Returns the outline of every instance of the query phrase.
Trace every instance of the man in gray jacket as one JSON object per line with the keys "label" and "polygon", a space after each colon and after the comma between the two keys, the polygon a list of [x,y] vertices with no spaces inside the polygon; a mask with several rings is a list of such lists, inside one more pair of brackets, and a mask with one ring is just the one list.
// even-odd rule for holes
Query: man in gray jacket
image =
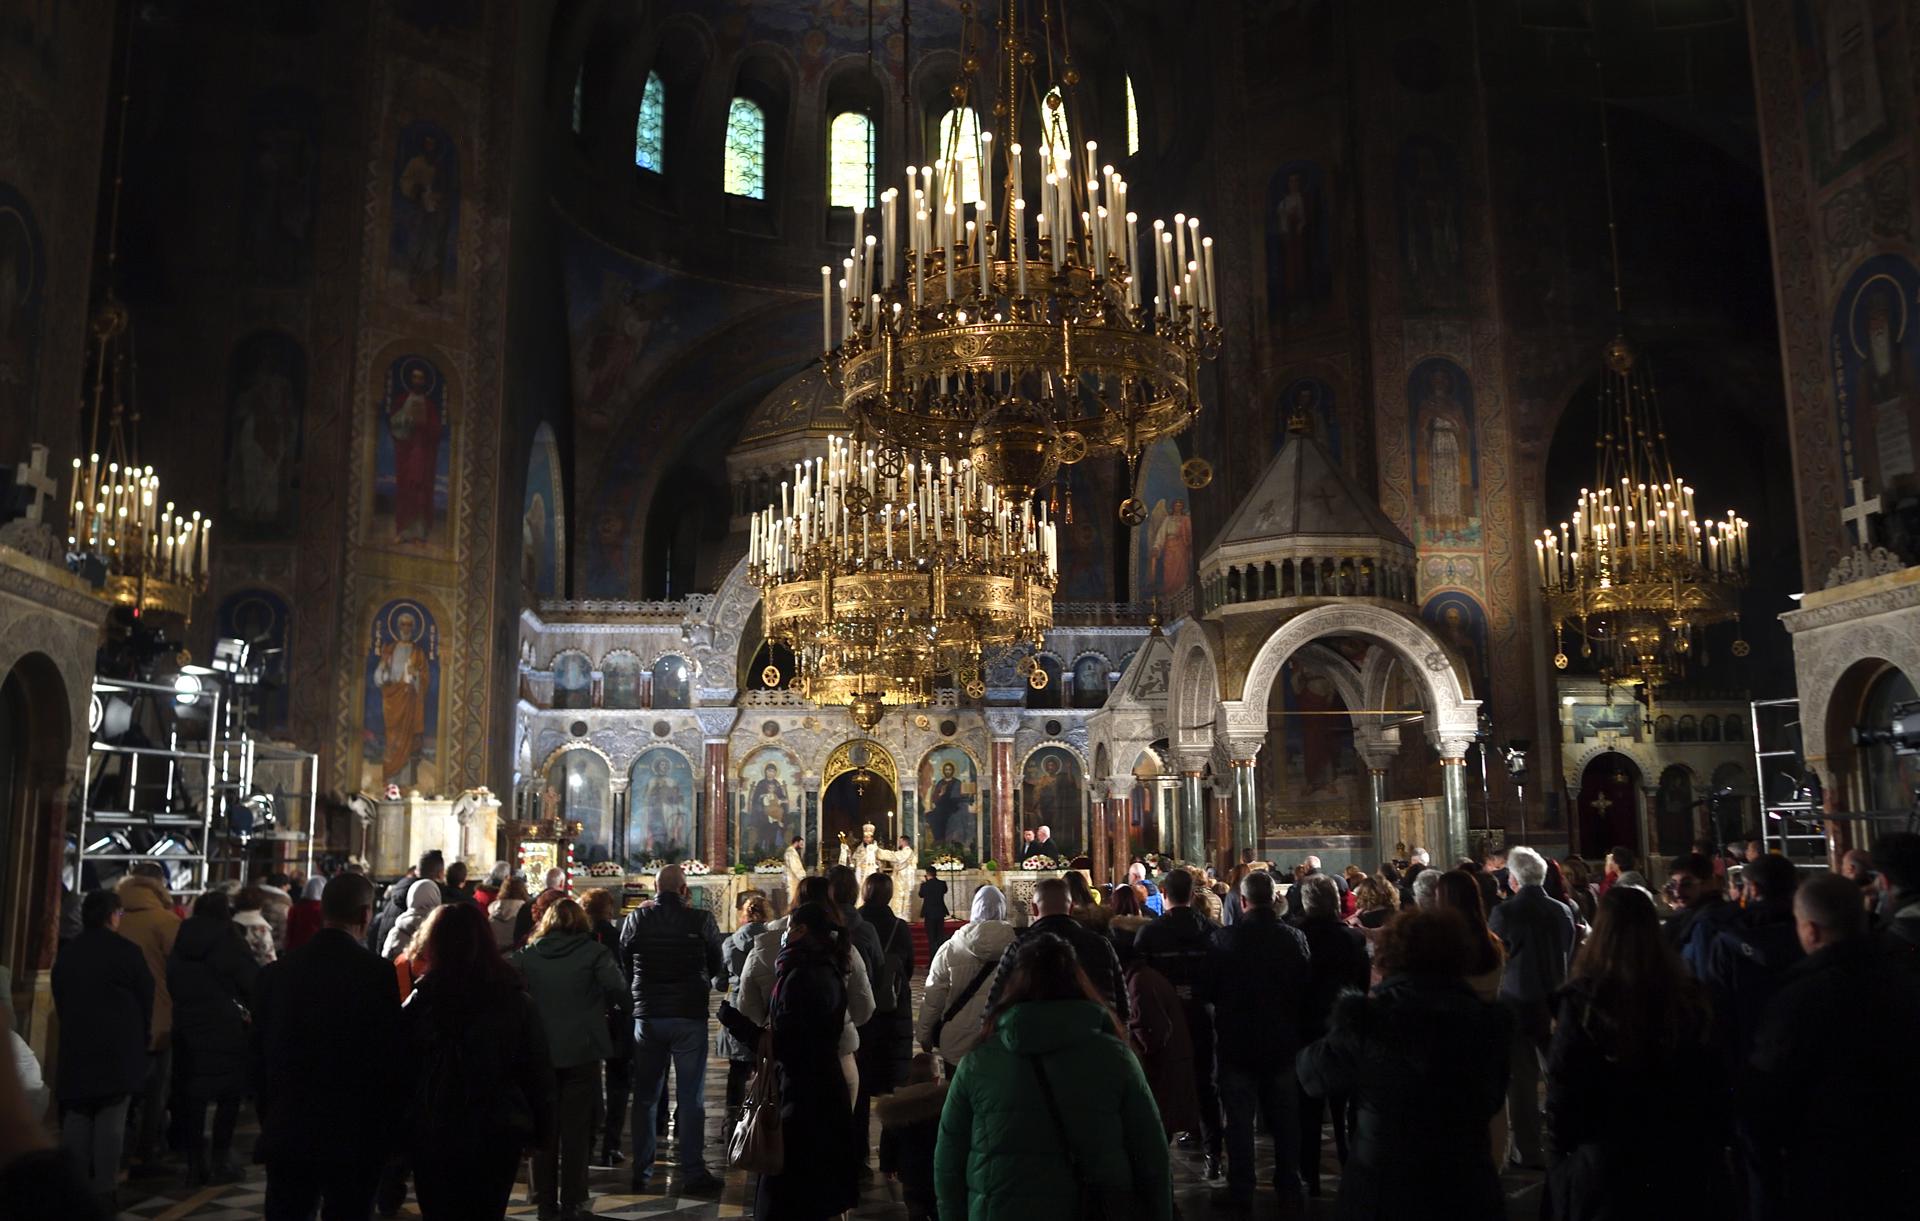
{"label": "man in gray jacket", "polygon": [[1489,925],[1507,949],[1499,996],[1515,1018],[1507,1102],[1510,1138],[1507,1161],[1512,1165],[1537,1169],[1544,1167],[1538,1090],[1551,1036],[1551,997],[1565,982],[1575,935],[1572,909],[1545,893],[1546,861],[1537,851],[1523,846],[1510,849],[1507,859],[1513,898],[1496,906],[1489,916]]}

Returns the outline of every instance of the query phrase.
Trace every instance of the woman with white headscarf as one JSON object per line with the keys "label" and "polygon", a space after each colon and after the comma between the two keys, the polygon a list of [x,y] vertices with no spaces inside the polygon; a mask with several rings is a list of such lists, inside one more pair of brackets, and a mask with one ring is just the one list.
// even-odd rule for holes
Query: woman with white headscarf
{"label": "woman with white headscarf", "polygon": [[1013,926],[1008,922],[1005,896],[996,886],[984,885],[973,893],[969,921],[939,948],[929,966],[921,1008],[916,1022],[915,1039],[923,1049],[937,1051],[950,1070],[980,1041],[994,973],[1016,936]]}
{"label": "woman with white headscarf", "polygon": [[407,908],[400,916],[389,933],[383,947],[383,956],[391,961],[410,945],[419,929],[442,901],[440,888],[433,880],[423,878],[414,882],[407,896]]}

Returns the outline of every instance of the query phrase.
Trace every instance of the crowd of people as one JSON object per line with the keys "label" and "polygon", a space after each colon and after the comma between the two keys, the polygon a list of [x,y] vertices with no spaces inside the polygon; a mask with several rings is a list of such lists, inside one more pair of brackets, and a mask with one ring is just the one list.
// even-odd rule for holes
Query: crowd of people
{"label": "crowd of people", "polygon": [[[1504,1168],[1542,1171],[1546,1217],[1574,1219],[1652,1215],[1772,1218],[1895,1211],[1920,1185],[1895,1124],[1920,1078],[1920,836],[1893,834],[1830,875],[1769,854],[1697,850],[1673,859],[1658,889],[1622,847],[1598,871],[1515,845],[1442,869],[1416,847],[1375,869],[1329,872],[1311,855],[1287,872],[1245,854],[1215,870],[1136,863],[1123,882],[1096,889],[1079,873],[1039,881],[1023,914],[992,884],[972,891],[965,924],[928,930],[929,963],[893,906],[893,877],[840,867],[799,879],[785,909],[749,891],[727,937],[674,866],[633,911],[609,890],[576,895],[557,869],[531,886],[502,863],[478,881],[432,852],[382,894],[361,871],[202,893],[182,912],[152,865],[81,897],[51,978],[61,1033],[54,1080],[65,1169],[110,1214],[122,1171],[216,1184],[240,1177],[233,1138],[244,1101],[257,1108],[268,1218],[396,1216],[410,1191],[426,1219],[503,1217],[524,1158],[540,1218],[590,1216],[589,1169],[627,1166],[632,1191],[717,1196],[728,1170],[724,1148],[708,1149],[705,1093],[709,1055],[726,1061],[725,1130],[758,1124],[782,1149],[753,1185],[756,1218],[811,1221],[849,1212],[878,1164],[915,1221],[1102,1213],[1170,1219],[1176,1155],[1236,1214],[1256,1203],[1256,1131],[1272,1136],[1271,1192],[1283,1217],[1319,1194],[1328,1135],[1339,1167],[1336,1210],[1344,1218],[1505,1215]],[[17,1074],[0,1079],[0,1134],[26,1105]],[[920,894],[944,904],[945,885],[929,873]],[[22,1170],[9,1169],[0,1204],[21,1190]],[[772,1083],[779,1110],[755,1112]]]}

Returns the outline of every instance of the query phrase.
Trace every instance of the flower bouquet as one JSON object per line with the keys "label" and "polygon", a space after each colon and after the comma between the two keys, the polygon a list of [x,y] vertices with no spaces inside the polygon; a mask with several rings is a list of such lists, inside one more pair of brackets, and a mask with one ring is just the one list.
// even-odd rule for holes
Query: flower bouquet
{"label": "flower bouquet", "polygon": [[689,859],[681,863],[681,867],[685,875],[694,877],[708,875],[711,869],[705,862],[695,859]]}
{"label": "flower bouquet", "polygon": [[769,857],[761,860],[754,866],[752,871],[756,874],[779,874],[784,872],[785,867],[783,862],[776,858]]}
{"label": "flower bouquet", "polygon": [[598,861],[589,865],[586,871],[588,876],[594,878],[611,878],[624,876],[625,872],[618,863],[611,861]]}
{"label": "flower bouquet", "polygon": [[930,867],[937,872],[946,873],[953,873],[963,871],[966,867],[965,862],[958,857],[950,854],[945,854],[934,858]]}
{"label": "flower bouquet", "polygon": [[1037,855],[1026,858],[1017,865],[1019,869],[1031,871],[1053,871],[1062,867],[1052,858],[1044,855]]}

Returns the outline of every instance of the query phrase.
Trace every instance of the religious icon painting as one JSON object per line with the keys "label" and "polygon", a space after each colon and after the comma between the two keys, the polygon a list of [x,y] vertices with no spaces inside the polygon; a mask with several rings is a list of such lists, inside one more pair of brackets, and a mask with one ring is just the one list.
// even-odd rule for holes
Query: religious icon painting
{"label": "religious icon painting", "polygon": [[1854,480],[1861,480],[1861,496],[1887,503],[1920,490],[1920,312],[1920,269],[1900,254],[1880,254],[1865,261],[1853,273],[1836,298],[1830,337],[1831,364],[1841,443],[1845,504],[1855,504]]}
{"label": "religious icon painting", "polygon": [[426,119],[404,123],[396,138],[390,206],[391,215],[388,256],[388,283],[399,298],[420,306],[437,306],[457,288],[459,268],[458,254],[461,194],[460,161],[455,143],[443,127]]}
{"label": "religious icon painting", "polygon": [[1409,448],[1418,545],[1478,546],[1483,538],[1478,496],[1480,484],[1477,430],[1471,381],[1459,365],[1443,357],[1430,357],[1417,363],[1408,377]]}
{"label": "religious icon painting", "polygon": [[9,452],[24,452],[30,437],[11,435],[12,429],[31,419],[38,373],[42,305],[45,297],[45,253],[39,226],[24,196],[9,184],[0,181],[0,439],[9,442]]}
{"label": "religious icon painting", "polygon": [[521,570],[523,588],[541,598],[559,597],[564,571],[565,506],[561,496],[561,470],[559,452],[551,426],[543,421],[536,431],[529,452],[526,486],[523,498]]}
{"label": "religious icon painting", "polygon": [[562,709],[584,709],[592,707],[592,662],[585,654],[577,651],[559,653],[552,661],[553,687],[553,706]]}
{"label": "religious icon painting", "polygon": [[364,665],[361,748],[361,788],[381,791],[388,785],[434,793],[440,786],[439,715],[442,643],[436,615],[420,600],[399,597],[382,604],[371,617]]}
{"label": "religious icon painting", "polygon": [[273,589],[249,588],[233,591],[222,600],[215,614],[217,637],[243,640],[250,646],[250,664],[259,665],[262,682],[254,687],[255,727],[271,734],[284,734],[288,726],[288,693],[285,683],[289,670],[290,612],[287,600]]}
{"label": "religious icon painting", "polygon": [[563,750],[549,761],[545,770],[547,792],[558,794],[556,814],[567,822],[580,822],[582,830],[573,842],[575,859],[589,865],[613,859],[613,828],[611,770],[607,759],[591,747],[576,746]]}
{"label": "religious icon painting", "polygon": [[369,526],[372,542],[411,550],[445,546],[448,538],[448,519],[451,500],[451,442],[455,396],[441,365],[425,355],[401,354],[384,365],[375,438],[373,505]]}
{"label": "religious icon painting", "polygon": [[1482,605],[1468,593],[1447,590],[1429,597],[1421,609],[1421,617],[1440,639],[1466,664],[1475,697],[1484,699],[1490,688],[1487,617]]}
{"label": "religious icon painting", "polygon": [[1326,171],[1315,161],[1297,160],[1280,165],[1268,183],[1266,202],[1268,310],[1270,319],[1279,326],[1297,326],[1336,316],[1329,192]]}
{"label": "religious icon painting", "polygon": [[1817,185],[1824,187],[1887,146],[1903,125],[1906,107],[1888,104],[1888,83],[1907,79],[1903,61],[1905,45],[1886,16],[1876,17],[1876,0],[1796,0],[1797,56],[1805,88],[1800,100],[1807,132],[1810,168]]}
{"label": "religious icon painting", "polygon": [[1294,379],[1282,390],[1275,418],[1272,451],[1277,454],[1288,440],[1291,421],[1295,415],[1305,417],[1309,432],[1338,463],[1341,457],[1341,434],[1334,389],[1325,380],[1309,376]]}
{"label": "religious icon painting", "polygon": [[629,781],[629,809],[626,856],[630,867],[658,859],[674,863],[697,855],[696,792],[692,764],[685,755],[668,747],[654,747],[640,753],[632,764]]}
{"label": "religious icon painting", "polygon": [[311,269],[318,102],[312,94],[300,89],[272,89],[256,95],[248,102],[247,160],[242,179],[240,247],[250,272],[263,284],[288,285],[303,283]]}
{"label": "religious icon painting", "polygon": [[780,860],[792,836],[803,833],[804,795],[799,769],[792,756],[775,747],[763,747],[751,753],[741,764],[739,776],[740,792],[744,794],[735,841],[738,861],[753,863],[768,859]]}
{"label": "religious icon painting", "polygon": [[962,859],[976,859],[979,845],[979,794],[977,768],[971,756],[958,746],[940,745],[928,752],[921,762],[918,778],[920,824],[917,847],[924,851],[940,851],[942,845],[960,845]]}
{"label": "religious icon painting", "polygon": [[1063,746],[1047,745],[1038,748],[1026,757],[1021,773],[1019,828],[1022,832],[1047,827],[1052,841],[1060,845],[1059,855],[1071,855],[1080,852],[1084,804],[1082,772],[1078,758]]}
{"label": "religious icon painting", "polygon": [[603,658],[601,664],[604,707],[619,709],[639,709],[642,705],[642,666],[637,656],[627,651],[616,651]]}
{"label": "religious icon painting", "polygon": [[1414,136],[1402,143],[1396,161],[1395,192],[1405,304],[1413,311],[1460,306],[1466,302],[1463,251],[1463,197],[1458,162],[1450,146],[1432,137]]}
{"label": "religious icon painting", "polygon": [[1174,440],[1164,439],[1150,448],[1141,460],[1136,496],[1146,508],[1146,521],[1133,528],[1136,600],[1165,606],[1192,582],[1194,558],[1193,522],[1188,498],[1191,494],[1180,477],[1181,454]]}
{"label": "religious icon painting", "polygon": [[244,538],[263,539],[283,537],[291,533],[297,517],[299,474],[307,375],[307,357],[299,342],[279,331],[262,331],[240,340],[233,349],[229,367],[225,468],[224,520]]}

